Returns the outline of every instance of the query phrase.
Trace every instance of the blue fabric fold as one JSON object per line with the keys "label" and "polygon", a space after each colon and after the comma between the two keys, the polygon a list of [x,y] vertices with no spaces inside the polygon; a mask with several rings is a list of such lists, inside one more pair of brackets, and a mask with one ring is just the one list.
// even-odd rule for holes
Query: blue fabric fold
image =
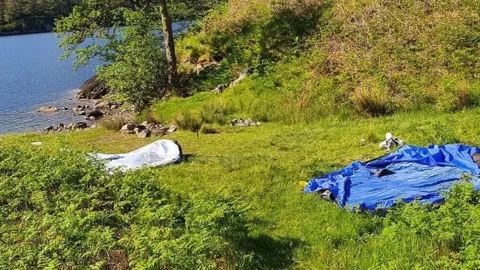
{"label": "blue fabric fold", "polygon": [[[399,198],[408,203],[417,200],[422,203],[439,203],[445,198],[441,195],[464,175],[468,174],[472,176],[472,183],[480,190],[480,168],[471,157],[476,153],[480,154],[480,148],[467,146],[459,144],[450,145],[432,145],[428,147],[418,147],[406,145],[394,152],[371,161],[364,163],[357,161],[342,169],[311,180],[305,188],[306,193],[322,192],[326,190],[331,191],[339,206],[352,210],[357,209],[372,210],[391,207]],[[377,176],[380,170],[389,170],[389,175]]]}

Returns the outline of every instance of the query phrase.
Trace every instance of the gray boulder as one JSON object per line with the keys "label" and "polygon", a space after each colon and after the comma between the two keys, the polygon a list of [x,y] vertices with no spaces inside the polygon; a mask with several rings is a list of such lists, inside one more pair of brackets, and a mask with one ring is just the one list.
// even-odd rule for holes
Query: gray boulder
{"label": "gray boulder", "polygon": [[216,87],[218,88],[216,88],[211,92],[216,93],[218,93],[219,94],[223,92],[224,90],[228,88],[229,87],[225,84],[221,84]]}
{"label": "gray boulder", "polygon": [[74,127],[76,129],[84,129],[88,128],[88,124],[85,122],[77,122]]}
{"label": "gray boulder", "polygon": [[56,107],[52,106],[44,106],[40,107],[37,111],[37,112],[42,113],[48,114],[49,113],[55,113],[59,111],[60,110]]}
{"label": "gray boulder", "polygon": [[123,126],[120,131],[123,134],[135,134],[135,131],[136,125],[132,124],[127,124]]}
{"label": "gray boulder", "polygon": [[101,117],[105,114],[102,111],[98,110],[94,110],[92,111],[86,112],[86,117],[90,119],[92,118],[96,119]]}
{"label": "gray boulder", "polygon": [[109,102],[107,101],[102,101],[100,102],[94,106],[94,109],[98,110],[103,109],[110,109],[110,105],[111,106]]}
{"label": "gray boulder", "polygon": [[151,133],[149,129],[145,129],[143,130],[138,133],[138,137],[143,139],[149,137],[150,137]]}
{"label": "gray boulder", "polygon": [[108,94],[109,90],[104,81],[97,78],[99,77],[95,76],[87,80],[81,87],[80,85],[80,90],[77,94],[77,99],[99,99]]}
{"label": "gray boulder", "polygon": [[234,86],[238,84],[239,83],[244,80],[253,73],[254,70],[251,68],[247,68],[242,71],[237,79],[230,84],[230,86]]}
{"label": "gray boulder", "polygon": [[235,119],[231,121],[230,126],[231,127],[243,127],[260,126],[261,124],[262,123],[253,120],[251,119],[245,119],[247,120],[241,119]]}
{"label": "gray boulder", "polygon": [[44,133],[48,133],[46,134],[53,132],[55,128],[53,127],[55,126],[50,126],[44,129]]}

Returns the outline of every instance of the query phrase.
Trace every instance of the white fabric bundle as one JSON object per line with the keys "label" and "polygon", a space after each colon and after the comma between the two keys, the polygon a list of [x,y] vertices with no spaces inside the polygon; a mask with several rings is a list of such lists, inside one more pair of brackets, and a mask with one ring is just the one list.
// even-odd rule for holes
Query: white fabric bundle
{"label": "white fabric bundle", "polygon": [[107,160],[106,167],[108,169],[120,169],[123,171],[136,170],[145,167],[153,167],[162,166],[178,162],[181,160],[181,149],[179,145],[173,141],[169,140],[160,140],[151,144],[129,153],[125,154],[91,154],[92,157],[98,160]]}

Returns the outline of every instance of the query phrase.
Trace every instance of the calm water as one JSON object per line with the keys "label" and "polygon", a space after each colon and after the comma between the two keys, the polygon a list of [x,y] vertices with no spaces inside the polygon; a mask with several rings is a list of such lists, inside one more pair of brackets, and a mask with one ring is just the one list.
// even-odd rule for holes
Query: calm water
{"label": "calm water", "polygon": [[93,76],[98,61],[94,61],[88,66],[77,71],[73,71],[71,59],[62,61],[59,58],[63,51],[58,46],[59,41],[53,33],[40,34],[4,37],[0,37],[0,133],[31,131],[41,130],[49,125],[76,121],[83,119],[79,117],[74,117],[70,111],[65,111],[57,114],[45,115],[34,113],[42,105],[52,105],[70,108],[76,104],[74,98],[76,90],[83,82]]}
{"label": "calm water", "polygon": [[[70,109],[78,104],[74,98],[76,91],[82,83],[94,75],[95,68],[100,62],[92,61],[88,66],[76,71],[72,70],[72,59],[62,60],[58,59],[62,53],[62,49],[57,46],[59,42],[54,33],[39,34],[4,37],[0,37],[0,134],[13,132],[36,131],[42,130],[47,126],[83,120],[83,117],[73,116],[70,110],[48,115],[39,114],[35,112],[41,105],[53,105],[59,107],[66,107]],[[174,24],[174,29],[178,30],[187,25],[184,23]]]}

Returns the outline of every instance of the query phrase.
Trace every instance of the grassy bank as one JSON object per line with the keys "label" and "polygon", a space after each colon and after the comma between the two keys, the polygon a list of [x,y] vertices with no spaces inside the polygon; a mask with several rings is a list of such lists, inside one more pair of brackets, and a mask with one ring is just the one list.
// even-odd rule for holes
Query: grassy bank
{"label": "grassy bank", "polygon": [[256,73],[251,80],[221,99],[236,112],[274,121],[290,122],[304,122],[328,115],[359,116],[371,115],[375,116],[415,110],[432,109],[442,112],[448,112],[477,106],[480,95],[478,75],[479,62],[478,51],[479,22],[478,3],[474,1],[435,1],[431,2],[366,0],[353,2],[340,0],[266,1],[244,1],[232,0],[202,22],[196,30],[178,41],[178,54],[182,62],[181,70],[185,73],[193,72],[198,65],[206,65],[216,61],[222,65],[217,69],[208,69],[199,76],[193,76],[190,87],[193,92],[212,90],[219,84],[234,78],[245,67],[256,68]]}
{"label": "grassy bank", "polygon": [[[298,182],[341,167],[355,160],[367,160],[382,154],[377,145],[388,130],[413,145],[461,142],[474,145],[480,145],[477,126],[480,110],[474,109],[451,113],[419,112],[372,119],[342,120],[329,118],[309,124],[286,125],[280,124],[266,124],[256,128],[235,129],[218,127],[219,134],[197,136],[191,132],[177,132],[169,138],[178,140],[182,145],[187,158],[182,164],[149,170],[160,185],[189,198],[206,198],[212,196],[226,196],[235,198],[249,206],[248,215],[250,235],[249,250],[255,253],[256,268],[275,269],[292,267],[297,269],[338,269],[367,268],[410,269],[416,267],[431,269],[475,261],[476,255],[472,258],[462,256],[464,248],[470,245],[469,239],[457,239],[460,232],[450,231],[441,237],[432,236],[411,226],[407,228],[400,226],[413,221],[406,217],[420,217],[424,210],[418,209],[414,212],[400,213],[386,220],[373,216],[346,212],[317,197],[303,194]],[[135,137],[98,129],[89,131],[54,135],[25,134],[0,137],[2,147],[16,146],[27,151],[34,151],[31,142],[42,141],[41,149],[66,149],[115,153],[130,151],[158,138],[140,140]],[[457,230],[467,230],[471,223],[458,219]],[[465,213],[475,209],[470,202],[455,210]],[[367,139],[367,144],[362,147],[358,141],[363,138]],[[419,220],[415,224],[424,224]]]}

